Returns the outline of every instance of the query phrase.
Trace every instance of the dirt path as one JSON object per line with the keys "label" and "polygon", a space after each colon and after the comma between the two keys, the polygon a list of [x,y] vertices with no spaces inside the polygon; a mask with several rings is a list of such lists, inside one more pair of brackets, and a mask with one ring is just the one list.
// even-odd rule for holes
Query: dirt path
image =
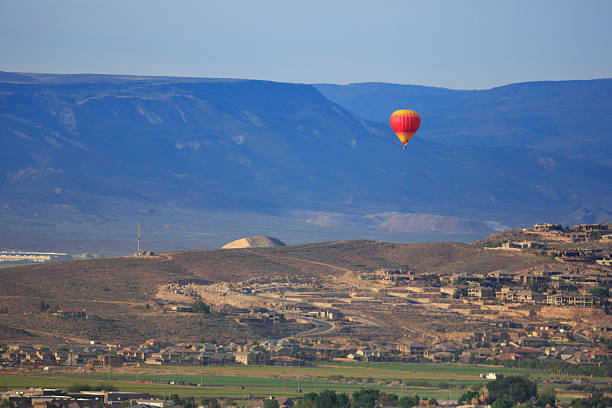
{"label": "dirt path", "polygon": [[340,277],[333,276],[334,278],[345,282],[354,285],[359,285],[360,280],[355,277],[355,272],[350,269],[323,262],[291,257],[274,255],[257,252],[254,252],[258,255],[267,258],[283,261],[290,260],[303,263],[314,265],[323,266],[343,273]]}
{"label": "dirt path", "polygon": [[10,326],[6,326],[13,329],[14,329],[28,332],[40,336],[58,338],[58,339],[67,340],[71,342],[76,343],[84,344],[89,342],[89,338],[66,336],[49,332],[22,327]]}
{"label": "dirt path", "polygon": [[[134,306],[138,305],[145,306],[147,302],[122,301],[105,300],[93,299],[69,298],[62,298],[50,297],[46,300],[65,301],[77,301],[87,303],[101,303],[123,305]],[[15,296],[1,295],[0,299],[32,299],[27,296]]]}

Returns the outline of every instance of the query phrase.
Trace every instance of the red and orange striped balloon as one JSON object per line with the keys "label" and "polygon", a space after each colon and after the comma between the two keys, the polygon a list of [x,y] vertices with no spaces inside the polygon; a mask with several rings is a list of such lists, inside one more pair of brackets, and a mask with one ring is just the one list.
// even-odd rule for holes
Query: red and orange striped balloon
{"label": "red and orange striped balloon", "polygon": [[391,127],[403,145],[403,149],[406,149],[406,145],[419,128],[421,121],[419,115],[415,111],[402,109],[404,110],[397,110],[390,116],[390,123]]}

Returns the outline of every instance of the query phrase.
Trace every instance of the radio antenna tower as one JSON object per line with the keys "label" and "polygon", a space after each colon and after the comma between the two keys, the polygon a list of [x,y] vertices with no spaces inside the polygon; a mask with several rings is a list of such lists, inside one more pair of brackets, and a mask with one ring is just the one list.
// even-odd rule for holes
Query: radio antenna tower
{"label": "radio antenna tower", "polygon": [[142,223],[140,222],[138,222],[138,233],[137,250],[137,254],[140,255],[141,251],[140,252],[140,247],[141,231],[141,227]]}

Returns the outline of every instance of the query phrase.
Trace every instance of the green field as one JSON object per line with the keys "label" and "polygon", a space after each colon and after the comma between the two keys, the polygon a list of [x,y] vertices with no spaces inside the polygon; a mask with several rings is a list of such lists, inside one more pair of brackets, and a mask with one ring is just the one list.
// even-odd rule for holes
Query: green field
{"label": "green field", "polygon": [[[319,392],[327,388],[347,393],[366,388],[375,388],[387,393],[402,394],[417,394],[422,397],[442,399],[457,399],[463,392],[474,384],[485,384],[486,380],[480,379],[479,374],[493,371],[498,373],[529,376],[535,379],[542,380],[555,378],[550,372],[469,365],[445,364],[349,363],[337,363],[333,362],[304,367],[258,366],[233,366],[203,367],[201,376],[199,366],[147,366],[141,370],[133,369],[129,372],[123,369],[112,369],[110,373],[102,369],[91,373],[75,373],[66,371],[30,372],[25,375],[0,375],[0,388],[5,389],[24,387],[37,387],[66,388],[76,383],[94,385],[110,383],[120,391],[138,391],[163,396],[174,394],[182,396],[244,398],[249,396],[260,397],[269,395],[284,396],[296,396],[299,387],[304,392]],[[199,384],[203,386],[162,384],[170,381]]]}

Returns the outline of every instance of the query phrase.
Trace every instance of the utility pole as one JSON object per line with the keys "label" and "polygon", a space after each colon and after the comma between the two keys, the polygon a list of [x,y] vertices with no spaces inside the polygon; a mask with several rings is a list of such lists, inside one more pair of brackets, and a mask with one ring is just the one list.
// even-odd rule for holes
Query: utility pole
{"label": "utility pole", "polygon": [[111,352],[110,343],[108,346],[108,359],[107,376],[107,380],[110,384],[110,376],[111,356]]}
{"label": "utility pole", "polygon": [[404,380],[404,367],[402,363],[401,368],[401,387],[400,400],[403,396]]}
{"label": "utility pole", "polygon": [[137,254],[140,255],[140,247],[141,231],[141,227],[142,223],[139,221],[137,225],[138,225],[138,233],[137,250]]}
{"label": "utility pole", "polygon": [[301,393],[300,380],[300,362],[298,359],[298,389],[298,393]]}

